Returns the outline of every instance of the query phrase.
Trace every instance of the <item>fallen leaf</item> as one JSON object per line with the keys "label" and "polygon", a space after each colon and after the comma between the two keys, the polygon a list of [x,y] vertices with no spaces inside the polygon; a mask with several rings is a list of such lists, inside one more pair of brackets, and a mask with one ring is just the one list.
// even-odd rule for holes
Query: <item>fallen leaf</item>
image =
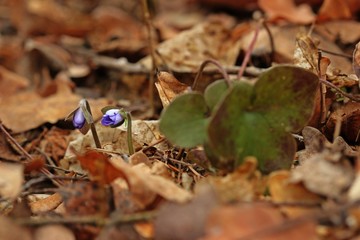
{"label": "fallen leaf", "polygon": [[25,78],[13,72],[12,72],[1,66],[0,67],[0,101],[7,97],[15,94],[25,89],[29,86],[29,80]]}
{"label": "fallen leaf", "polygon": [[89,150],[82,154],[78,154],[76,156],[80,163],[83,169],[88,170],[91,180],[100,184],[100,185],[104,185],[109,184],[117,178],[125,178],[125,175],[110,163],[110,155],[93,150]]}
{"label": "fallen leaf", "polygon": [[147,173],[141,166],[142,164],[135,165],[134,167],[126,163],[119,157],[114,156],[109,160],[113,166],[124,174],[129,186],[130,191],[139,202],[146,202],[150,195],[156,194],[169,201],[173,201],[183,203],[191,199],[192,198],[192,194],[176,185],[174,182],[163,177],[154,175],[150,173],[150,168]]}
{"label": "fallen leaf", "polygon": [[198,239],[204,235],[206,220],[212,209],[218,205],[218,200],[212,189],[209,185],[205,185],[198,189],[196,195],[190,202],[184,204],[174,203],[164,203],[158,210],[157,216],[154,221],[155,239],[168,239],[179,240]]}
{"label": "fallen leaf", "polygon": [[159,94],[163,107],[164,107],[168,106],[173,99],[177,96],[181,94],[186,92],[189,88],[189,86],[178,81],[172,74],[165,72],[160,72],[157,74],[158,82],[155,82],[155,85]]}
{"label": "fallen leaf", "polygon": [[51,195],[41,199],[29,202],[29,205],[31,210],[33,214],[39,214],[48,212],[53,210],[59,206],[62,202],[63,200],[62,196],[58,193],[55,193]]}
{"label": "fallen leaf", "polygon": [[270,21],[276,21],[280,19],[284,19],[293,23],[302,24],[308,24],[312,23],[315,19],[315,15],[312,11],[310,6],[306,4],[302,4],[298,6],[296,6],[293,0],[274,0],[276,1],[259,0],[258,3],[259,7],[265,12],[268,17]]}
{"label": "fallen leaf", "polygon": [[316,226],[314,222],[310,220],[301,222],[301,221],[291,226],[285,227],[286,222],[279,210],[270,205],[262,203],[244,203],[233,206],[223,206],[213,209],[210,215],[209,215],[206,227],[206,235],[200,239],[207,240],[215,240],[237,239],[242,238],[246,239],[269,240],[286,240],[290,239],[295,240],[311,239],[313,240],[317,239]]}
{"label": "fallen leaf", "polygon": [[19,226],[16,224],[11,220],[10,219],[3,216],[0,216],[0,239],[13,240],[17,240],[21,239],[22,240],[33,240],[32,234],[31,234],[30,230],[23,227]]}
{"label": "fallen leaf", "polygon": [[326,149],[319,153],[313,155],[292,171],[291,178],[291,182],[302,182],[309,191],[331,198],[336,198],[341,197],[344,192],[349,188],[355,177],[355,174],[353,169],[347,160],[341,161],[342,154],[339,152],[332,152]]}
{"label": "fallen leaf", "polygon": [[16,199],[22,190],[22,185],[24,180],[24,176],[23,172],[24,170],[24,166],[20,164],[14,164],[2,162],[0,164],[0,196],[3,198],[9,198],[13,200]]}
{"label": "fallen leaf", "polygon": [[357,102],[349,102],[341,106],[331,113],[326,123],[324,131],[325,135],[331,139],[338,121],[341,125],[340,135],[344,138],[346,142],[353,143],[357,143],[360,141],[359,137],[360,131],[360,104]]}
{"label": "fallen leaf", "polygon": [[[55,123],[60,120],[62,120],[77,107],[81,98],[77,95],[73,94],[71,90],[67,84],[60,80],[57,83],[57,92],[49,97],[42,98],[37,94],[33,92],[28,92],[20,93],[4,99],[0,100],[0,107],[3,111],[0,111],[0,118],[5,126],[10,129],[15,133],[19,133],[38,127],[46,122]],[[96,100],[89,100],[89,102],[92,107],[93,114],[95,119],[100,117],[102,115],[100,111],[101,108],[109,102],[104,99],[98,99]]]}
{"label": "fallen leaf", "polygon": [[353,16],[351,12],[350,7],[347,2],[348,1],[338,0],[325,0],[319,10],[317,18],[317,21],[321,22],[324,21],[334,20],[341,19],[349,19]]}
{"label": "fallen leaf", "polygon": [[[320,196],[307,190],[301,183],[294,183],[290,181],[291,173],[285,170],[277,171],[270,174],[268,181],[268,185],[271,196],[274,203],[280,203],[280,209],[284,212],[287,216],[292,218],[315,213],[320,212],[320,205],[323,200]],[[294,202],[294,206],[288,206],[285,204],[290,204]],[[281,204],[284,204],[283,207]]]}
{"label": "fallen leaf", "polygon": [[65,227],[66,226],[58,225],[45,225],[47,226],[43,226],[36,229],[34,235],[34,240],[46,240],[50,239],[55,240],[74,240],[76,239],[74,234],[70,229]]}
{"label": "fallen leaf", "polygon": [[[160,63],[165,62],[170,69],[177,72],[189,71],[193,72],[197,71],[202,62],[210,58],[218,60],[223,66],[232,66],[235,62],[239,52],[239,37],[233,37],[231,32],[234,25],[234,19],[228,17],[224,15],[210,17],[205,21],[188,30],[182,32],[173,38],[162,43],[156,48],[162,58],[156,61]],[[151,69],[151,59],[149,56],[139,61],[150,69]]]}

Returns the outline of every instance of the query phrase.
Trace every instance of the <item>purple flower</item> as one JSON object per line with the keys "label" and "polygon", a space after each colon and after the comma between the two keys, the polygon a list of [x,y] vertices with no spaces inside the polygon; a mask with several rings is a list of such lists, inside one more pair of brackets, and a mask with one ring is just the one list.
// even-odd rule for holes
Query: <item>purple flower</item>
{"label": "purple flower", "polygon": [[73,116],[73,124],[75,128],[80,129],[83,127],[86,121],[83,113],[81,109],[79,107],[75,112]]}
{"label": "purple flower", "polygon": [[124,118],[123,117],[120,113],[120,110],[118,109],[111,109],[107,111],[106,112],[103,116],[101,121],[102,125],[106,126],[115,127],[120,125],[124,122]]}

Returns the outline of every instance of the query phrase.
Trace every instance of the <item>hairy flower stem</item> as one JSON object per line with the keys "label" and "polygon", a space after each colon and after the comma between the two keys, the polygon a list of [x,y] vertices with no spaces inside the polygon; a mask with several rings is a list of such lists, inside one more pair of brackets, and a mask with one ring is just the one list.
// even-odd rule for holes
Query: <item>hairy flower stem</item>
{"label": "hairy flower stem", "polygon": [[96,148],[101,148],[101,144],[96,130],[95,125],[96,124],[92,123],[90,125],[90,129],[92,133],[93,138],[95,143]]}
{"label": "hairy flower stem", "polygon": [[196,76],[192,86],[192,90],[195,90],[196,87],[198,82],[201,77],[205,67],[210,63],[211,63],[216,66],[221,74],[222,74],[225,81],[228,87],[231,85],[230,79],[228,74],[226,71],[219,62],[213,59],[206,59],[200,66],[200,68]]}
{"label": "hairy flower stem", "polygon": [[129,151],[129,155],[130,155],[134,154],[134,150],[132,136],[132,123],[131,114],[128,112],[126,112],[127,122],[127,142]]}

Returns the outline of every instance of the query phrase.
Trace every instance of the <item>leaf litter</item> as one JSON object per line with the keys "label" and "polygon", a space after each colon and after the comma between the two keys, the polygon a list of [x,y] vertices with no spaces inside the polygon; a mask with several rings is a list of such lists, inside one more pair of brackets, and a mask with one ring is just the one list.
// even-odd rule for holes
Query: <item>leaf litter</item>
{"label": "leaf litter", "polygon": [[[177,1],[58,1],[19,0],[0,3],[5,14],[1,20],[0,65],[0,202],[1,216],[0,239],[125,239],[359,239],[360,212],[359,207],[359,97],[358,24],[359,2],[350,0],[302,1],[221,1],[215,0]],[[86,98],[90,107],[81,108],[87,131],[79,132],[67,116],[80,106]],[[103,126],[100,120],[109,108],[123,120],[119,122],[107,115],[108,126]],[[222,6],[222,14],[214,14],[217,6]]]}

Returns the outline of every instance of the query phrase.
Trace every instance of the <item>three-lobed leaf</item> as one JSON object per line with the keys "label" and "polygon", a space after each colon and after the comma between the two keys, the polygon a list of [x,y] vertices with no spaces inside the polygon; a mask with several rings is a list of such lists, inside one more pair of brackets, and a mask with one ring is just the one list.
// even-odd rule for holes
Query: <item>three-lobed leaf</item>
{"label": "three-lobed leaf", "polygon": [[176,145],[187,148],[196,146],[204,143],[206,138],[206,128],[208,120],[208,113],[209,111],[204,98],[201,93],[186,93],[188,94],[181,95],[175,98],[173,102],[166,108],[164,110],[161,115],[159,127],[161,132],[167,137],[169,141]]}
{"label": "three-lobed leaf", "polygon": [[317,76],[312,73],[301,68],[290,66],[279,66],[270,69],[261,76],[256,84],[252,88],[249,84],[248,92],[244,92],[244,87],[240,84],[235,85],[227,94],[218,107],[210,121],[208,128],[209,144],[212,150],[218,158],[214,165],[221,166],[233,163],[238,166],[246,156],[256,156],[259,162],[260,169],[265,172],[269,172],[281,168],[290,168],[296,149],[295,142],[288,131],[295,131],[305,126],[312,113],[314,97],[317,89],[318,81]]}

